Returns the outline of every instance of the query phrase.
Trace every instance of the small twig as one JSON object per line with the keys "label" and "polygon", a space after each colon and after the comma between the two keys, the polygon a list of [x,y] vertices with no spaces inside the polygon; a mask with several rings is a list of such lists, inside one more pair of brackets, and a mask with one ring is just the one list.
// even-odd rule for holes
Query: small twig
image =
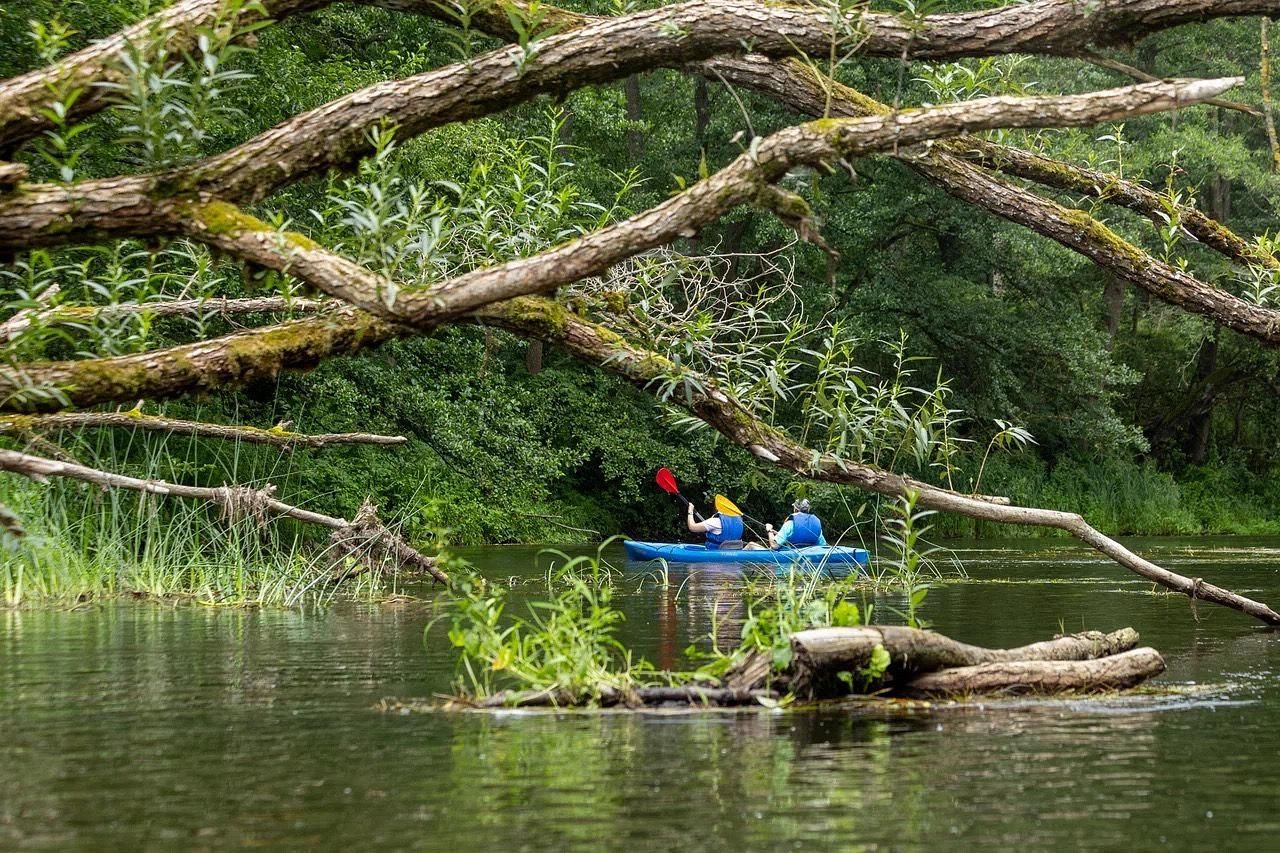
{"label": "small twig", "polygon": [[600,532],[595,530],[571,526],[558,520],[562,516],[554,516],[546,514],[540,514],[520,512],[512,513],[519,517],[535,518],[548,521],[554,525],[571,531],[590,534],[596,537],[602,536]]}

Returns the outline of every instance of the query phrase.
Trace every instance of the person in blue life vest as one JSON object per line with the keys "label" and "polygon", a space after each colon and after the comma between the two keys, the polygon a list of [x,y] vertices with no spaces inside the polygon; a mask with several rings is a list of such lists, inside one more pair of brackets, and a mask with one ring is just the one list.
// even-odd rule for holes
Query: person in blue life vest
{"label": "person in blue life vest", "polygon": [[802,499],[793,504],[793,512],[776,533],[772,524],[765,524],[771,550],[786,547],[828,546],[823,534],[821,521],[816,515],[812,514],[810,502],[806,499]]}
{"label": "person in blue life vest", "polygon": [[716,513],[699,522],[695,520],[695,509],[691,501],[687,508],[687,527],[690,532],[704,533],[706,547],[727,550],[743,549],[744,524],[742,517]]}

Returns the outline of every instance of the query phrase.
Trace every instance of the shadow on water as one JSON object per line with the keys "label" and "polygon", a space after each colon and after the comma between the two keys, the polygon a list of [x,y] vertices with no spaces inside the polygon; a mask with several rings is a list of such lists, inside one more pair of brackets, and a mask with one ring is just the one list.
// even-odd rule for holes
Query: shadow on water
{"label": "shadow on water", "polygon": [[[122,603],[74,611],[0,611],[0,849],[93,849],[269,847],[558,850],[627,847],[914,849],[962,844],[998,848],[1264,847],[1279,829],[1280,637],[1238,615],[1202,604],[1196,619],[1185,598],[1150,593],[1151,587],[1065,541],[966,545],[959,549],[972,579],[935,588],[924,615],[957,639],[991,645],[1020,644],[1066,629],[1134,627],[1167,657],[1166,692],[1087,700],[1002,700],[881,718],[834,708],[807,714],[760,712],[706,715],[386,715],[370,709],[383,695],[426,697],[449,688],[453,662],[440,623],[423,644],[423,628],[437,612],[431,601],[391,607],[342,606],[322,612],[215,610]],[[731,618],[743,581],[737,572],[672,570],[669,584],[632,570],[618,581],[626,643],[659,665],[680,665],[684,648]],[[1174,569],[1280,601],[1279,541],[1219,539],[1136,543]],[[466,553],[488,577],[512,584],[515,600],[536,594],[548,560],[534,549],[501,548]]]}

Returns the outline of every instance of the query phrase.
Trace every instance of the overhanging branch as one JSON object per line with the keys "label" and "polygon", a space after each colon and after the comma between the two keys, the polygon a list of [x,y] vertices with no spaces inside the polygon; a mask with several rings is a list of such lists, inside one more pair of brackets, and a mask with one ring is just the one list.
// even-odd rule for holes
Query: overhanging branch
{"label": "overhanging branch", "polygon": [[876,494],[897,498],[915,492],[920,506],[996,523],[1055,528],[1069,533],[1138,575],[1187,596],[1229,607],[1273,625],[1280,625],[1280,615],[1264,604],[1212,584],[1173,573],[1141,557],[1093,528],[1079,514],[1011,505],[988,496],[962,494],[799,445],[777,429],[759,420],[705,378],[693,375],[658,354],[638,349],[605,327],[582,318],[545,299],[530,297],[487,307],[475,315],[477,321],[557,345],[576,358],[619,374],[643,388],[682,373],[692,381],[678,384],[686,390],[667,401],[685,409],[758,458],[808,478],[857,488]]}
{"label": "overhanging branch", "polygon": [[[912,19],[886,13],[855,11],[846,23],[865,55],[910,59],[942,59],[1005,53],[1036,53],[1070,55],[1088,47],[1132,41],[1156,30],[1218,17],[1280,13],[1277,0],[1177,0],[1113,0],[1093,7],[1069,0],[1036,0],[990,10],[927,15]],[[52,126],[42,111],[53,85],[82,89],[73,115],[84,116],[108,104],[101,83],[120,81],[124,76],[123,58],[127,51],[162,45],[172,54],[190,49],[201,29],[217,25],[238,32],[266,17],[275,20],[329,6],[332,0],[270,0],[233,7],[229,0],[179,0],[171,6],[44,69],[33,71],[0,83],[0,152],[35,136]],[[737,0],[699,0],[613,18],[595,18],[544,5],[539,14],[544,30],[559,34],[538,39],[539,53],[560,61],[560,49],[594,27],[617,42],[619,70],[630,61],[626,51],[632,24],[672,34],[657,44],[686,42],[687,60],[719,52],[738,53],[746,43],[759,53],[792,54],[796,49],[823,56],[830,45],[831,23],[825,9]],[[508,40],[516,35],[509,16],[528,16],[526,3],[498,0],[475,9],[471,25]],[[427,15],[452,24],[457,20],[446,4],[428,0],[357,0],[362,4]],[[716,39],[717,48],[706,45],[705,39]]]}

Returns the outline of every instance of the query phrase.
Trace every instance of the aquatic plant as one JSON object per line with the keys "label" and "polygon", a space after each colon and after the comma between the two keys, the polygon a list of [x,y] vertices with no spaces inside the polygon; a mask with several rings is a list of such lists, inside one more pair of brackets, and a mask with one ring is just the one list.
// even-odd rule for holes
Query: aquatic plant
{"label": "aquatic plant", "polygon": [[547,577],[548,598],[530,603],[527,616],[507,614],[507,591],[477,575],[456,579],[448,640],[459,652],[455,689],[464,697],[475,700],[491,697],[503,690],[547,691],[572,703],[590,703],[607,689],[623,692],[636,687],[670,681],[643,659],[635,660],[616,635],[624,616],[613,604],[614,591],[599,555],[575,558],[549,570]]}

